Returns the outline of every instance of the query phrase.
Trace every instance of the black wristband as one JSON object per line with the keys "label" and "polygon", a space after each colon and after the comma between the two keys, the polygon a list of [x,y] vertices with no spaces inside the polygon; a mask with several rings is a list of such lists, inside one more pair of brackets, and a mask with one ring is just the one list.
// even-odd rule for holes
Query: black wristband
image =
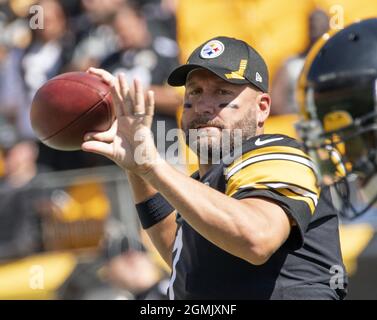
{"label": "black wristband", "polygon": [[159,222],[169,215],[174,211],[174,207],[172,207],[166,199],[159,193],[143,202],[136,204],[136,209],[143,229],[147,229],[151,227]]}

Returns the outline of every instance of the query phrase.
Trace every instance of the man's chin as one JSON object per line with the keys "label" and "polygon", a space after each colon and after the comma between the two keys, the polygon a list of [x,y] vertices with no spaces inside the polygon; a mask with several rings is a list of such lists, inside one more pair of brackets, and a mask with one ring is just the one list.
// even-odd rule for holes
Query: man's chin
{"label": "man's chin", "polygon": [[221,142],[220,140],[219,144],[212,144],[214,143],[207,144],[203,143],[192,146],[194,151],[197,155],[199,159],[200,163],[204,164],[211,163],[218,163],[221,159],[223,155],[223,154],[221,146]]}

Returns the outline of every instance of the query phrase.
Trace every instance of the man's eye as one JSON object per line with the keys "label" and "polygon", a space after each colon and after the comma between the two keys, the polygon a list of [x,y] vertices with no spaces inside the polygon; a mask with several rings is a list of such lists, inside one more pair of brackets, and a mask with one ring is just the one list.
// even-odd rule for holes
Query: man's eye
{"label": "man's eye", "polygon": [[218,94],[223,95],[227,95],[231,94],[231,92],[227,90],[223,89],[218,89],[217,92]]}
{"label": "man's eye", "polygon": [[189,90],[189,95],[196,95],[200,93],[200,89],[194,89],[190,91]]}

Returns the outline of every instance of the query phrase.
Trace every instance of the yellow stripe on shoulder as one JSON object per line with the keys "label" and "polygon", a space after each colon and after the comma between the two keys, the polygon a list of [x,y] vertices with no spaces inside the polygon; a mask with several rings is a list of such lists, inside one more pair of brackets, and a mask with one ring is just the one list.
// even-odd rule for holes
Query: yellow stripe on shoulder
{"label": "yellow stripe on shoulder", "polygon": [[302,195],[297,194],[293,192],[289,189],[280,188],[275,191],[291,199],[295,200],[304,201],[309,207],[312,215],[314,213],[316,204],[310,197],[306,197]]}
{"label": "yellow stripe on shoulder", "polygon": [[312,169],[305,165],[303,165],[294,161],[288,161],[284,159],[275,160],[267,160],[253,163],[252,165],[247,165],[232,173],[227,181],[226,190],[226,194],[230,196],[234,195],[240,189],[254,185],[264,185],[269,187],[273,184],[279,183],[289,186],[293,186],[292,189],[303,190],[317,197],[318,197],[319,191],[317,184],[317,178]]}
{"label": "yellow stripe on shoulder", "polygon": [[301,164],[311,168],[316,173],[316,169],[315,165],[307,154],[301,150],[301,149],[289,146],[269,146],[267,147],[261,148],[247,152],[237,159],[230,165],[226,168],[225,173],[226,179],[228,179],[237,172],[243,168],[252,164],[260,161],[273,160],[282,160],[293,161]]}

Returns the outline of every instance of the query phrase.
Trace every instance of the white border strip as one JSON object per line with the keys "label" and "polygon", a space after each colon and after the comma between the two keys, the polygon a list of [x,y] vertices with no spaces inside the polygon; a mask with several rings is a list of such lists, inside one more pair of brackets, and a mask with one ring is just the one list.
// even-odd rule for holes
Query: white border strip
{"label": "white border strip", "polygon": [[304,197],[307,197],[313,200],[313,201],[316,207],[318,203],[318,198],[316,194],[314,193],[294,185],[289,184],[285,183],[278,183],[280,182],[274,183],[264,183],[262,182],[258,184],[250,184],[241,186],[239,189],[255,188],[255,189],[259,188],[256,186],[261,185],[263,185],[269,187],[273,189],[287,189],[300,195]]}
{"label": "white border strip", "polygon": [[176,278],[176,266],[178,262],[183,246],[182,237],[182,226],[181,226],[178,231],[174,245],[173,252],[177,249],[176,255],[175,255],[172,267],[172,274],[171,278],[169,282],[169,298],[170,300],[174,300],[174,292],[173,288],[174,282]]}
{"label": "white border strip", "polygon": [[236,166],[231,170],[230,170],[226,176],[226,180],[229,180],[229,178],[246,166],[247,166],[256,162],[267,160],[288,160],[296,162],[305,165],[309,167],[317,174],[318,174],[317,170],[312,161],[309,160],[303,157],[296,155],[291,155],[276,153],[272,154],[269,154],[257,156],[248,159],[242,162]]}

